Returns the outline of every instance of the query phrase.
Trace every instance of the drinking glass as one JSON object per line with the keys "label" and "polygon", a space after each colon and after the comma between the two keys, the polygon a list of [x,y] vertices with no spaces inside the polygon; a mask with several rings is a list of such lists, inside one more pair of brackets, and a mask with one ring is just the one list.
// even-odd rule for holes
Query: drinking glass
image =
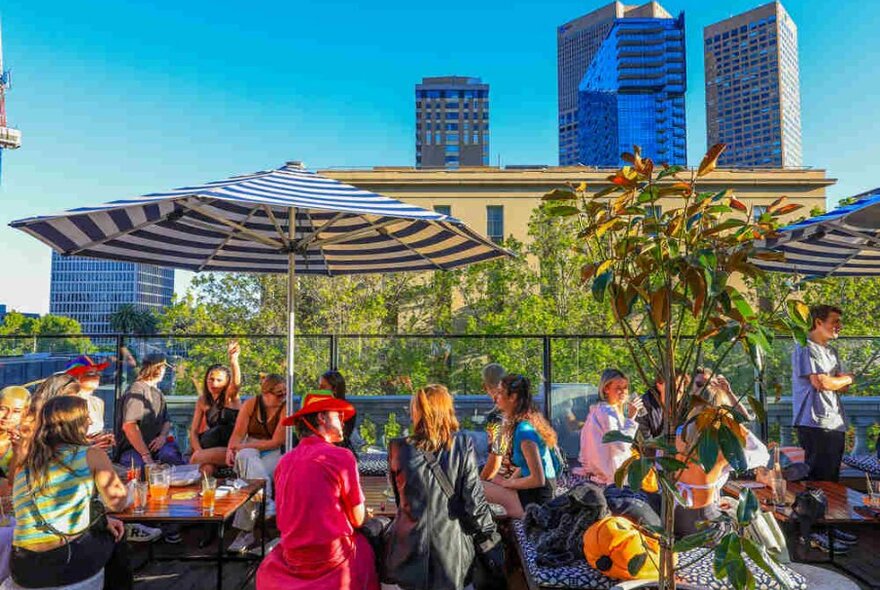
{"label": "drinking glass", "polygon": [[170,480],[171,472],[166,465],[152,465],[149,469],[149,489],[150,497],[154,502],[161,503],[166,502],[170,486]]}
{"label": "drinking glass", "polygon": [[770,485],[772,493],[773,501],[775,504],[781,506],[786,504],[786,499],[787,483],[782,474],[782,473],[774,470],[770,476]]}
{"label": "drinking glass", "polygon": [[130,484],[132,485],[133,497],[132,510],[134,514],[143,514],[146,510],[148,499],[148,485],[146,482],[134,481]]}
{"label": "drinking glass", "polygon": [[203,514],[212,516],[214,514],[216,494],[217,482],[216,478],[210,477],[202,477],[202,483],[201,502]]}

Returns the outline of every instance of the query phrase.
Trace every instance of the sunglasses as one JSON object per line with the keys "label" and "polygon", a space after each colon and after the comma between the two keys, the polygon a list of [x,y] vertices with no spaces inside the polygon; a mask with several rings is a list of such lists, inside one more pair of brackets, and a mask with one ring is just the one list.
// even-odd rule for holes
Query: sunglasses
{"label": "sunglasses", "polygon": [[280,398],[286,397],[286,389],[281,389],[279,390],[273,389],[266,392],[264,393],[270,394],[277,397],[282,397]]}

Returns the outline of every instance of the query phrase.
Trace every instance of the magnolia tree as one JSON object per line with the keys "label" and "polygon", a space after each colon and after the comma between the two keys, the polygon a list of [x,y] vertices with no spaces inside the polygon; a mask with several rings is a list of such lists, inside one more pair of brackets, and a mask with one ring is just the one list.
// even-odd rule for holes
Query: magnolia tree
{"label": "magnolia tree", "polygon": [[[725,145],[716,145],[708,151],[697,170],[665,165],[656,168],[651,159],[641,157],[638,147],[621,157],[629,164],[609,178],[612,186],[590,195],[585,184],[557,188],[543,197],[553,215],[575,218],[578,230],[577,248],[591,261],[581,269],[581,282],[590,287],[595,298],[608,304],[626,341],[631,362],[647,385],[659,377],[667,384],[664,402],[664,433],[655,439],[631,438],[619,432],[607,433],[605,441],[630,441],[638,452],[617,471],[615,482],[639,490],[646,475],[654,470],[662,497],[662,527],[645,531],[660,538],[659,588],[675,588],[674,553],[715,543],[714,573],[739,588],[754,587],[755,581],[744,555],[785,585],[764,548],[741,534],[759,508],[755,495],[748,489],[741,495],[736,517],[724,517],[725,527],[708,527],[684,539],[674,540],[674,501],[684,503],[675,486],[688,464],[700,465],[707,473],[723,458],[737,471],[745,471],[745,416],[737,405],[712,407],[678,375],[693,375],[699,365],[715,374],[731,352],[741,348],[754,362],[762,351],[769,351],[774,335],[785,332],[805,342],[809,313],[803,302],[782,299],[760,320],[742,285],[763,275],[753,260],[780,256],[759,248],[759,241],[774,236],[780,217],[800,208],[780,197],[758,218],[729,190],[701,193],[698,181],[713,170]],[[676,449],[676,429],[697,413],[693,426],[699,433],[683,451]],[[764,409],[760,401],[744,390],[739,399],[763,419]]]}

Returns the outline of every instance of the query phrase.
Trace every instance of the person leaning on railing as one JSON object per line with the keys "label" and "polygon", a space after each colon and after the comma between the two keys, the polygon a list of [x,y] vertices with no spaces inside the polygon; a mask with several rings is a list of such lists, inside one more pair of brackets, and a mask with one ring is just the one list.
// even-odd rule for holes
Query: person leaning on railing
{"label": "person leaning on railing", "polygon": [[511,442],[511,460],[514,467],[519,469],[519,475],[507,479],[497,476],[491,481],[483,482],[486,496],[490,502],[502,505],[511,518],[523,517],[525,507],[531,503],[543,504],[554,497],[557,473],[552,454],[557,442],[556,433],[544,417],[534,406],[529,380],[523,375],[510,374],[503,378],[501,392],[495,396],[496,404],[506,418],[505,434]]}
{"label": "person leaning on railing", "polygon": [[283,456],[275,472],[277,522],[282,541],[263,559],[256,576],[256,587],[262,590],[379,590],[373,550],[368,540],[356,530],[366,519],[365,498],[360,483],[355,457],[349,450],[333,446],[343,439],[343,423],[354,416],[356,410],[349,403],[326,395],[307,394],[303,399],[301,409],[281,422],[285,425],[295,425],[300,444]]}
{"label": "person leaning on railing", "polygon": [[[285,378],[277,374],[269,374],[261,381],[261,393],[243,403],[227,448],[227,465],[234,468],[239,477],[247,479],[263,479],[266,483],[266,517],[275,516],[275,505],[272,497],[274,472],[281,458],[285,435],[285,429],[282,423],[285,413],[287,391]],[[252,502],[248,502],[236,512],[232,526],[242,531],[228,548],[230,552],[244,551],[254,543],[253,530],[256,518],[256,505]]]}
{"label": "person leaning on railing", "polygon": [[97,489],[104,505],[113,511],[123,510],[127,503],[127,491],[114,470],[109,458],[103,450],[90,445],[86,435],[89,424],[87,401],[79,397],[62,396],[50,400],[43,406],[34,437],[23,463],[15,477],[13,496],[15,523],[11,564],[11,581],[7,580],[3,588],[43,588],[73,586],[80,588],[132,588],[133,579],[123,538],[124,528],[120,521],[106,517],[92,498]]}

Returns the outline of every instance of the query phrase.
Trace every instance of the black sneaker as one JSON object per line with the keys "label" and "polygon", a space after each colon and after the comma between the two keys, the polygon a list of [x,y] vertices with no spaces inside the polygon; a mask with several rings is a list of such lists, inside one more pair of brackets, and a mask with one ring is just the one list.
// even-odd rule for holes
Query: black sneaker
{"label": "black sneaker", "polygon": [[[823,533],[813,533],[810,538],[810,545],[814,548],[818,549],[824,552],[830,552],[829,541],[827,534]],[[834,546],[834,553],[840,555],[844,554],[849,552],[851,546],[835,539]]]}

